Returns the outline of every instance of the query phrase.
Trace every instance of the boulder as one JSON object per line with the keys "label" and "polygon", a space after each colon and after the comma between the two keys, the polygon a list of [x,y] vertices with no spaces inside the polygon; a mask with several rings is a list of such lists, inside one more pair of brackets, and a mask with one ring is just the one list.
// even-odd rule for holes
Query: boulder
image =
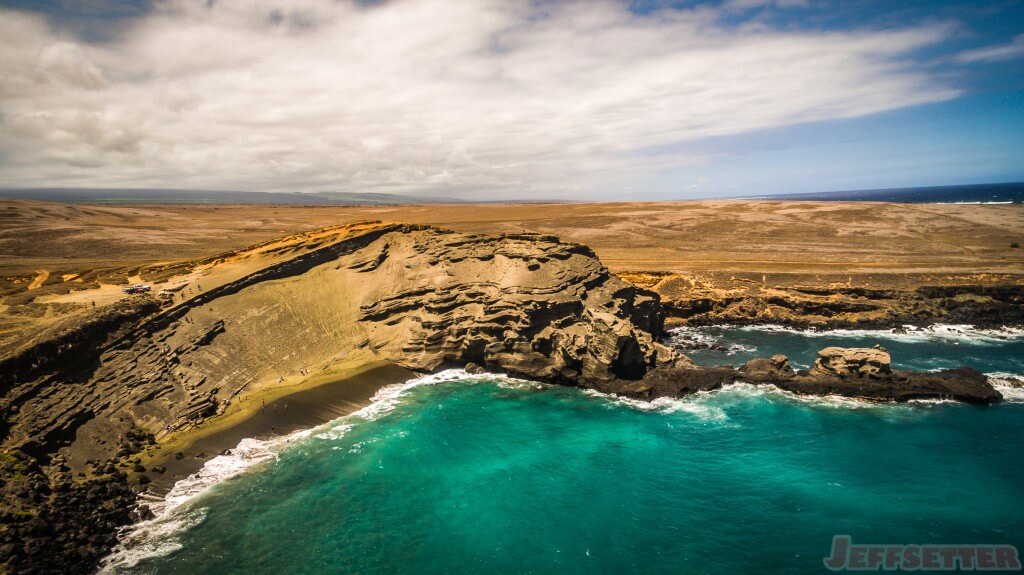
{"label": "boulder", "polygon": [[811,376],[820,377],[885,379],[891,376],[891,358],[888,352],[879,345],[872,348],[852,348],[828,347],[818,352],[818,357],[810,371]]}
{"label": "boulder", "polygon": [[739,370],[747,378],[758,381],[772,381],[792,378],[796,374],[790,365],[789,360],[785,355],[777,354],[769,358],[754,358],[745,363]]}

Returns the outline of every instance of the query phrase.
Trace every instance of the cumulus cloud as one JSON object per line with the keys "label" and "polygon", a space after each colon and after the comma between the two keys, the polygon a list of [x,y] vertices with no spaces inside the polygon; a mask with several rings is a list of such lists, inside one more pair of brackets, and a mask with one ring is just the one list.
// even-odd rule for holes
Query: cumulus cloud
{"label": "cumulus cloud", "polygon": [[721,9],[705,7],[634,14],[622,3],[601,0],[552,4],[523,1],[396,0],[371,4],[332,0],[166,0],[106,41],[85,43],[29,14],[0,9],[0,182],[7,185],[149,186],[204,189],[397,191],[435,190],[481,198],[573,195],[627,188],[652,170],[702,161],[698,156],[679,157],[665,151],[677,143],[811,121],[853,117],[953,97],[957,93],[911,65],[908,55],[945,38],[944,28],[917,28],[881,31],[814,32],[725,25]]}
{"label": "cumulus cloud", "polygon": [[969,50],[957,54],[955,59],[960,62],[964,63],[987,62],[994,62],[1014,59],[1019,58],[1024,58],[1024,34],[1019,34],[1010,43]]}

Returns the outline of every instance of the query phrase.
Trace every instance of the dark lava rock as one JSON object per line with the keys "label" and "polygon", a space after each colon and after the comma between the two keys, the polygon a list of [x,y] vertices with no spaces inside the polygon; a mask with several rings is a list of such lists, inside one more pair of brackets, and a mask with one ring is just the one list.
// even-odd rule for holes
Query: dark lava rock
{"label": "dark lava rock", "polygon": [[[5,477],[5,486],[0,492],[0,517],[0,573],[52,574],[57,573],[73,575],[92,573],[96,568],[99,560],[116,540],[117,529],[131,521],[136,496],[128,486],[124,475],[119,473],[83,481],[67,481],[60,476],[51,487],[45,472],[33,458],[16,452],[0,454],[0,476]],[[14,488],[27,487],[28,491]]]}
{"label": "dark lava rock", "polygon": [[796,375],[789,363],[788,357],[778,354],[768,358],[754,358],[745,363],[739,370],[745,377],[754,380],[764,380],[787,379],[794,377]]}

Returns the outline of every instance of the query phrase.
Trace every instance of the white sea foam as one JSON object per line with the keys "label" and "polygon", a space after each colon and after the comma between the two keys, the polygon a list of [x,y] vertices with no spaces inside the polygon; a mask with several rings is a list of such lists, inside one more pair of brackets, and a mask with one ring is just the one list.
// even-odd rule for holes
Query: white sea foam
{"label": "white sea foam", "polygon": [[1015,374],[1000,372],[995,372],[986,374],[994,388],[1002,394],[1005,402],[1012,403],[1024,403],[1024,376]]}
{"label": "white sea foam", "polygon": [[870,401],[838,395],[807,395],[794,393],[770,384],[753,384],[746,382],[738,382],[725,385],[714,393],[731,395],[735,398],[749,398],[758,397],[770,399],[776,399],[821,407],[849,409],[872,409],[882,407],[892,407],[895,403],[885,403]]}
{"label": "white sea foam", "polygon": [[1024,328],[1014,327],[990,328],[976,328],[971,325],[937,324],[926,327],[919,327],[907,325],[899,329],[884,330],[874,329],[839,329],[823,330],[801,329],[779,325],[767,324],[751,326],[719,326],[725,328],[738,329],[748,331],[781,332],[792,333],[810,337],[880,337],[909,342],[950,341],[959,343],[982,344],[1000,343],[1024,338]]}
{"label": "white sea foam", "polygon": [[1000,205],[1013,204],[1015,201],[955,201],[953,202],[935,202],[936,204],[957,205]]}
{"label": "white sea foam", "polygon": [[798,403],[810,406],[845,409],[872,409],[897,407],[901,404],[890,402],[883,403],[836,395],[817,396],[796,394],[782,389],[770,384],[754,384],[746,382],[735,382],[711,391],[703,391],[681,398],[662,397],[649,400],[634,399],[598,392],[594,390],[584,390],[586,395],[605,399],[620,405],[634,409],[667,414],[681,412],[695,416],[702,420],[712,422],[724,422],[729,420],[727,408],[739,401],[760,398],[768,400],[778,400]]}
{"label": "white sea foam", "polygon": [[668,344],[685,349],[721,349],[728,355],[740,352],[745,352],[749,353],[758,351],[756,347],[732,342],[724,341],[724,335],[709,333],[699,327],[680,326],[669,330]]}
{"label": "white sea foam", "polygon": [[625,397],[614,394],[605,393],[591,389],[587,389],[582,392],[588,396],[602,399],[618,405],[622,405],[636,410],[663,413],[664,414],[682,412],[696,417],[704,421],[722,422],[728,419],[723,408],[705,403],[697,394],[683,398],[658,397],[651,400],[644,400]]}
{"label": "white sea foam", "polygon": [[147,502],[155,518],[132,525],[121,535],[119,544],[103,563],[100,573],[116,573],[122,568],[132,567],[144,558],[168,555],[181,547],[175,534],[199,524],[206,515],[202,508],[193,509],[187,504],[217,484],[241,474],[258,464],[275,459],[283,448],[310,435],[312,430],[302,430],[285,436],[262,440],[248,438],[242,439],[236,447],[207,461],[199,471],[176,483],[163,499],[155,498]]}

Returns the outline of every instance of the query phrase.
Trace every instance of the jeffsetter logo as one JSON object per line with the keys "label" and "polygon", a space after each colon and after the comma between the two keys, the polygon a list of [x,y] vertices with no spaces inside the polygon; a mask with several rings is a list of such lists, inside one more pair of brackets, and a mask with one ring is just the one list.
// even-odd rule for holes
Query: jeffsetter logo
{"label": "jeffsetter logo", "polygon": [[865,544],[854,545],[850,535],[834,535],[832,545],[831,554],[823,560],[826,567],[833,571],[849,570],[854,571],[900,570],[913,571],[1021,571],[1021,565],[1017,548],[1011,545],[988,545],[984,544],[966,545]]}

